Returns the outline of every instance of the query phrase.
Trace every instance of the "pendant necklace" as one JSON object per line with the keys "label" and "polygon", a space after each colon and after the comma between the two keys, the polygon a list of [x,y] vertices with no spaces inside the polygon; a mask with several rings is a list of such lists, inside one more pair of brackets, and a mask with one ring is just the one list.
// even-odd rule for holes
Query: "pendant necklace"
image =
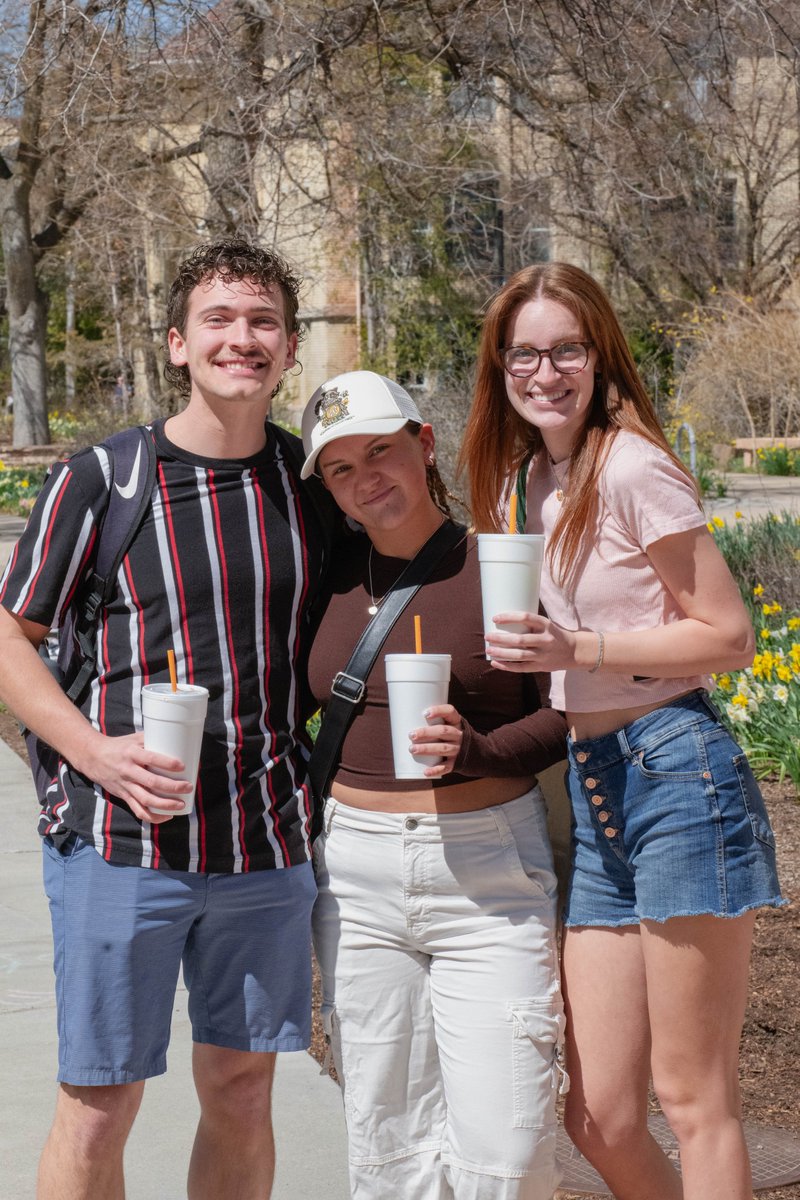
{"label": "pendant necklace", "polygon": [[564,501],[566,493],[564,489],[565,480],[569,472],[570,462],[567,458],[564,468],[560,476],[556,469],[557,465],[560,466],[563,464],[557,464],[548,453],[548,461],[550,469],[556,484],[555,498],[560,504]]}
{"label": "pendant necklace", "polygon": [[375,600],[372,576],[372,559],[374,547],[371,542],[369,551],[368,562],[369,590],[371,602],[367,610],[368,614],[372,616],[377,615],[379,603]]}
{"label": "pendant necklace", "polygon": [[374,589],[372,571],[372,562],[374,546],[371,542],[368,559],[368,573],[370,598],[371,602],[368,607],[367,611],[370,616],[376,615],[381,604],[385,598],[385,595],[376,599],[374,593]]}
{"label": "pendant necklace", "polygon": [[[388,593],[397,582],[405,570],[408,564],[404,562],[402,569],[393,582],[382,597],[376,598],[374,594],[374,589],[372,571],[372,564],[374,548],[374,544],[370,543],[368,559],[368,573],[370,601],[367,611],[370,616],[376,615],[380,606]],[[444,524],[447,519],[443,514],[440,526]],[[417,550],[412,558],[416,556]]]}

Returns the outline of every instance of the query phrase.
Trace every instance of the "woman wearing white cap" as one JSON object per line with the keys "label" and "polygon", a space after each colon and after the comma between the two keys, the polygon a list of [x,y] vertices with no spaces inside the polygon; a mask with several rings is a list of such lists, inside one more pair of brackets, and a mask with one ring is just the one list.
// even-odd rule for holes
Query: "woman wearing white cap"
{"label": "woman wearing white cap", "polygon": [[[413,753],[443,756],[420,780],[395,780],[382,654],[413,649],[409,615],[396,621],[367,679],[367,692],[346,735],[315,853],[320,894],[315,913],[315,943],[323,981],[323,1017],[344,1095],[352,1195],[360,1200],[549,1200],[557,1184],[555,1110],[563,1020],[555,942],[556,885],[537,773],[565,756],[563,717],[549,707],[549,678],[493,672],[485,657],[476,546],[466,533],[435,567],[414,598],[427,650],[452,654],[450,704],[428,711],[432,725],[412,733]],[[305,477],[316,470],[346,515],[361,526],[334,563],[330,600],[310,657],[310,682],[323,708],[362,631],[407,564],[450,517],[444,489],[434,466],[434,434],[402,387],[381,376],[364,371],[338,376],[316,392],[304,413]]]}

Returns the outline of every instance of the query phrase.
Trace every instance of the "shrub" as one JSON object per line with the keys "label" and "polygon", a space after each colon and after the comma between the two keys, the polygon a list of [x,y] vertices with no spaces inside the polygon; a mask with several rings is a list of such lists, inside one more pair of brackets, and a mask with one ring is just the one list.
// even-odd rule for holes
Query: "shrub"
{"label": "shrub", "polygon": [[796,734],[800,725],[800,615],[786,616],[780,604],[763,600],[764,590],[757,584],[753,601],[760,601],[760,618],[756,625],[758,649],[752,666],[742,671],[717,675],[718,694],[716,698],[724,719],[747,754],[756,776],[777,775],[781,781],[790,777],[800,797],[800,740]]}
{"label": "shrub", "polygon": [[0,511],[16,515],[27,516],[43,484],[47,471],[46,467],[7,467],[0,461]]}
{"label": "shrub", "polygon": [[702,452],[697,459],[695,478],[702,498],[720,499],[727,494],[727,486],[725,480],[715,468],[711,455]]}
{"label": "shrub", "polygon": [[56,443],[67,443],[72,442],[80,436],[81,420],[71,412],[62,413],[58,410],[51,410],[48,416],[48,424],[52,441]]}
{"label": "shrub", "polygon": [[800,721],[800,519],[789,512],[728,524],[716,517],[709,524],[751,614],[759,643],[753,665],[745,670],[716,676],[718,691],[716,699],[727,724],[747,754],[758,778],[776,774],[782,780],[789,776],[800,796],[800,741],[797,735]]}
{"label": "shrub", "polygon": [[800,452],[794,449],[788,449],[783,443],[776,446],[758,449],[757,454],[760,469],[764,474],[772,476],[800,476]]}
{"label": "shrub", "polygon": [[685,367],[678,380],[679,403],[688,413],[700,441],[722,442],[740,437],[767,436],[787,437],[796,426],[800,388],[800,360],[796,352],[800,331],[800,305],[785,300],[770,308],[753,302],[753,297],[728,293],[723,295],[712,288],[704,303],[685,312],[672,332]]}
{"label": "shrub", "polygon": [[754,598],[766,594],[786,612],[800,612],[800,517],[785,511],[745,521],[740,518],[729,524],[718,518],[708,523],[716,542],[724,556],[756,623],[760,618],[760,610],[754,606]]}

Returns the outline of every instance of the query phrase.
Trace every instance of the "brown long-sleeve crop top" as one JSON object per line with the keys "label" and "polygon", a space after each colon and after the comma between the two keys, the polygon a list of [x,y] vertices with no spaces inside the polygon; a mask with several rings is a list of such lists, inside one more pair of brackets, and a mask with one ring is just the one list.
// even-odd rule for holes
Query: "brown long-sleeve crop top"
{"label": "brown long-sleeve crop top", "polygon": [[[476,540],[469,536],[442,560],[393,627],[367,681],[367,690],[344,741],[337,781],[359,790],[402,791],[421,782],[394,779],[384,654],[410,652],[414,649],[413,614],[419,614],[425,651],[452,654],[449,700],[464,719],[464,737],[454,772],[430,782],[439,789],[482,777],[526,778],[566,757],[566,724],[562,715],[549,706],[549,675],[508,673],[493,669],[485,657],[477,548]],[[343,545],[329,579],[330,598],[312,648],[309,669],[311,690],[324,711],[334,676],[345,667],[359,637],[370,618],[367,610],[372,601],[368,581],[369,540],[359,533]],[[372,553],[372,579],[375,598],[383,597],[406,566],[406,561]]]}

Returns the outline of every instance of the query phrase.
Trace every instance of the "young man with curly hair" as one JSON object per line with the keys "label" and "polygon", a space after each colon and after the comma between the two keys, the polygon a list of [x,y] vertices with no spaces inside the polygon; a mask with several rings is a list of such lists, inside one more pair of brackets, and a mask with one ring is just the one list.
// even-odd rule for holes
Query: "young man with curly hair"
{"label": "young man with curly hair", "polygon": [[[299,477],[289,439],[267,420],[271,402],[298,350],[298,280],[278,254],[236,239],[201,246],[180,265],[168,302],[169,379],[189,398],[182,412],[148,426],[158,466],[148,508],[120,568],[113,597],[100,615],[96,672],[83,696],[73,705],[39,659],[37,648],[51,627],[62,626],[93,560],[111,487],[133,487],[113,481],[106,449],[96,446],[54,466],[0,584],[0,696],[51,750],[55,764],[39,822],[54,936],[59,1044],[59,1087],[55,1118],[39,1167],[38,1200],[123,1200],[123,1151],[148,1078],[164,1072],[178,973],[183,968],[194,1040],[193,1069],[201,1113],[187,1178],[190,1200],[263,1200],[271,1191],[274,1162],[270,1102],[276,1051],[304,1050],[310,1039],[310,912],[315,894],[309,843],[311,800],[307,780],[305,660],[310,636],[309,614],[323,573],[326,516]],[[180,682],[201,684],[210,692],[194,811],[181,816],[188,785],[155,772],[181,769],[181,762],[143,748],[141,687],[168,679],[167,650],[174,647]]]}

